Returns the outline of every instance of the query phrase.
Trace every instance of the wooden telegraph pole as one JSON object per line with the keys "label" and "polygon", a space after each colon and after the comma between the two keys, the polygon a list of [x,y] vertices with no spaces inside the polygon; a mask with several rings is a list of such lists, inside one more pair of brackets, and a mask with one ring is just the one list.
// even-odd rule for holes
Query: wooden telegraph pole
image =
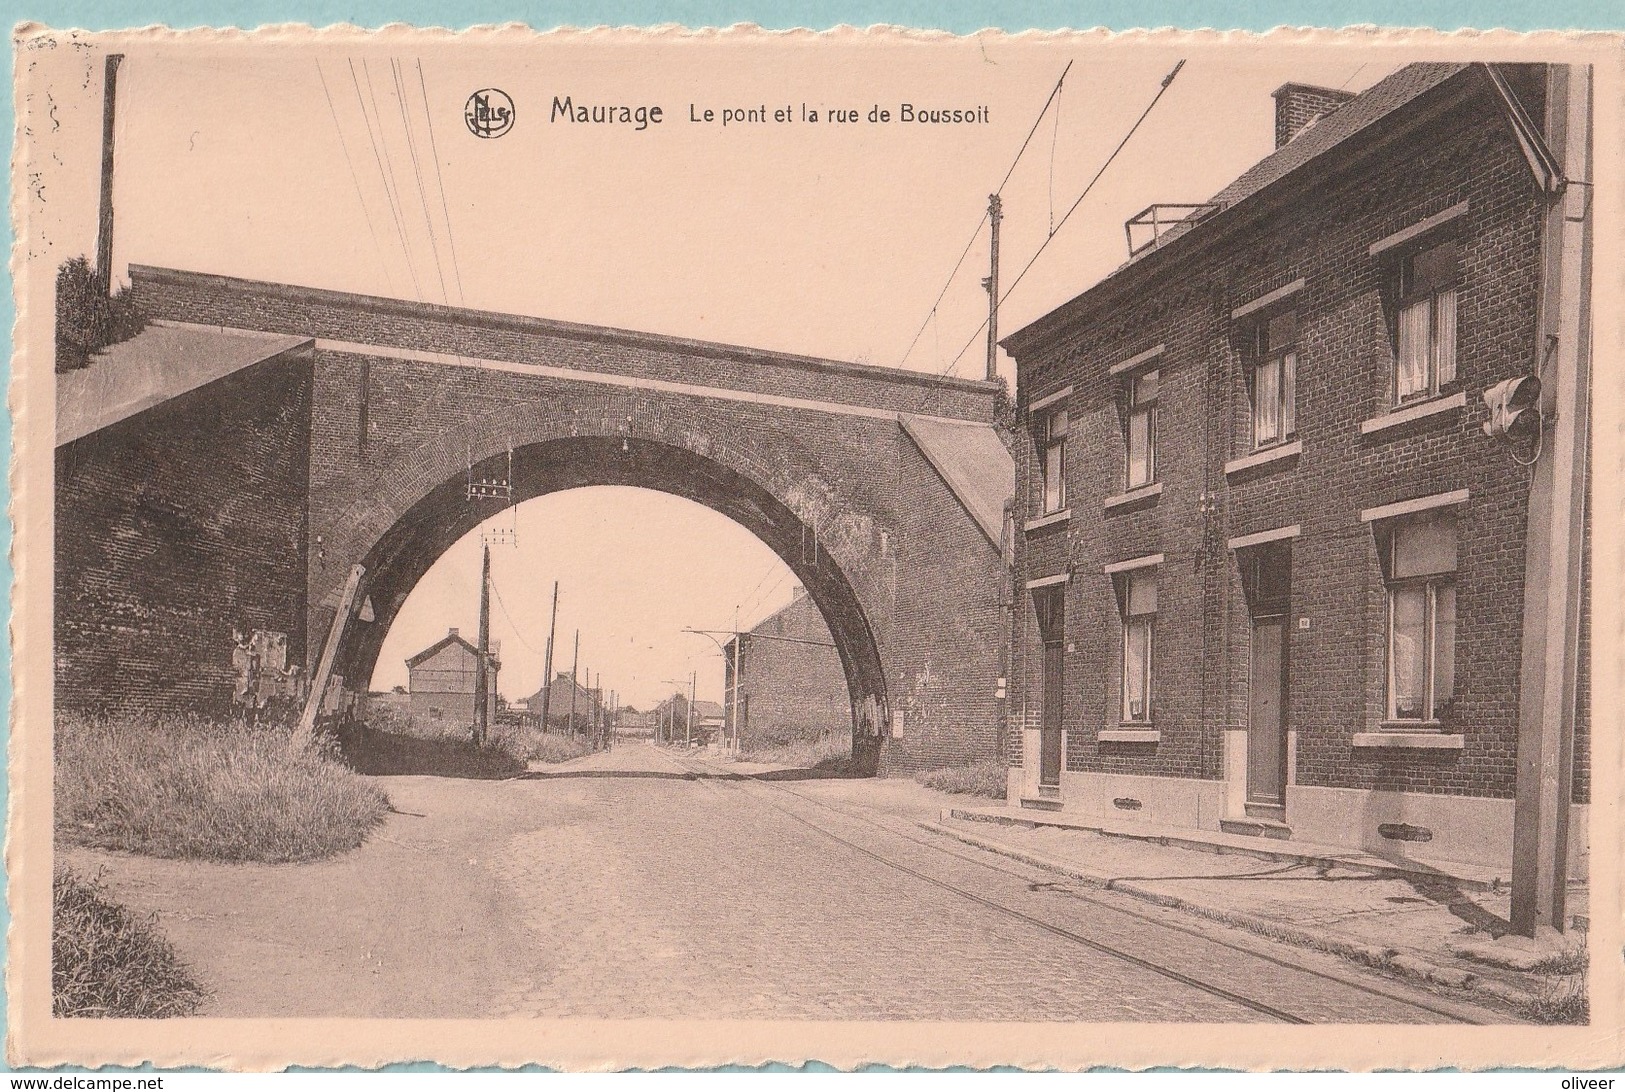
{"label": "wooden telegraph pole", "polygon": [[996,192],[990,196],[988,212],[991,230],[990,249],[990,274],[985,282],[989,295],[989,309],[986,370],[986,379],[991,382],[997,379],[998,321],[999,289],[1000,225],[1002,218],[1002,200]]}
{"label": "wooden telegraph pole", "polygon": [[96,288],[103,297],[110,297],[114,220],[113,197],[115,121],[117,73],[124,58],[124,54],[110,54],[105,58],[104,97],[104,118],[102,148],[101,184],[98,224],[97,259],[94,274]]}
{"label": "wooden telegraph pole", "polygon": [[473,733],[474,743],[482,745],[486,742],[489,728],[489,694],[490,682],[488,666],[489,652],[490,564],[490,543],[484,543],[483,551],[478,634],[477,658],[475,673],[475,698],[476,704]]}
{"label": "wooden telegraph pole", "polygon": [[571,689],[569,723],[569,732],[573,736],[576,730],[576,707],[578,690],[577,673],[579,665],[579,629],[575,630],[574,647],[571,676]]}
{"label": "wooden telegraph pole", "polygon": [[544,685],[542,693],[542,731],[550,731],[549,719],[551,694],[553,681],[553,655],[557,616],[559,585],[555,580],[553,591],[552,609],[549,633],[545,649],[544,666]]}

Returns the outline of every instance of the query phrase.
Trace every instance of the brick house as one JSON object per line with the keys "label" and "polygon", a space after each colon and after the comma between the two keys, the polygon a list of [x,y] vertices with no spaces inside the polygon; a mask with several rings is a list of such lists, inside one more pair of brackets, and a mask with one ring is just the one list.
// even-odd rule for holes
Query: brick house
{"label": "brick house", "polygon": [[[570,716],[573,707],[575,715],[575,726],[578,730],[584,725],[595,723],[602,699],[600,688],[588,688],[574,682],[569,671],[558,671],[551,686],[552,696],[548,697],[549,686],[545,683],[533,694],[524,700],[526,716],[539,726],[544,707],[546,707],[549,724],[558,729],[570,729]],[[572,707],[572,690],[574,703]]]}
{"label": "brick house", "polygon": [[847,732],[850,727],[849,702],[843,669],[823,617],[798,585],[790,603],[761,621],[739,639],[737,680],[735,640],[726,641],[724,701],[731,736],[735,732],[733,711],[738,710],[738,735],[747,748],[754,739],[773,742]]}
{"label": "brick house", "polygon": [[[480,654],[477,647],[459,635],[458,628],[450,628],[447,636],[405,661],[409,674],[408,690],[410,707],[414,712],[437,719],[473,723],[476,709],[476,673]],[[497,709],[497,675],[500,668],[498,646],[493,644],[488,661],[488,689],[487,694],[489,723],[495,723]]]}
{"label": "brick house", "polygon": [[[1582,163],[1589,138],[1574,125],[1574,70],[1546,65],[1411,64],[1358,95],[1288,84],[1275,93],[1276,150],[1192,214],[1143,243],[1115,273],[1003,341],[1018,366],[1018,409],[1029,433],[1018,467],[1010,800],[1026,806],[1500,866],[1513,859],[1514,799],[1520,799],[1520,732],[1559,720],[1519,683],[1543,662],[1528,637],[1536,621],[1568,611],[1572,780],[1553,830],[1569,841],[1569,868],[1584,871],[1587,766],[1585,413],[1557,413],[1548,400],[1567,389],[1584,411],[1586,303],[1571,280],[1558,292],[1541,278],[1563,241],[1564,163]],[[1486,389],[1535,373],[1550,424],[1527,412],[1509,437],[1487,435]],[[1560,550],[1581,595],[1549,602],[1525,579]],[[1575,536],[1536,535],[1554,495],[1572,502]]]}

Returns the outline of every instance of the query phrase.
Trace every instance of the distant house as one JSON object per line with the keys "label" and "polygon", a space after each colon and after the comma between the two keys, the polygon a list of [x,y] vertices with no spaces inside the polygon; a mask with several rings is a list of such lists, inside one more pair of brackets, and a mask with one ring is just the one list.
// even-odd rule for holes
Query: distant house
{"label": "distant house", "polygon": [[698,738],[709,741],[720,737],[726,725],[726,718],[722,705],[718,703],[697,699],[694,703],[695,733]]}
{"label": "distant house", "polygon": [[737,715],[740,738],[748,745],[752,739],[770,742],[851,731],[851,704],[845,676],[827,626],[817,607],[798,586],[790,603],[743,634],[738,653],[738,679],[736,683],[734,641],[728,641],[725,651],[725,703],[730,721]]}
{"label": "distant house", "polygon": [[[569,672],[557,672],[551,687],[545,684],[524,700],[524,713],[527,719],[539,725],[545,705],[549,724],[556,728],[568,728],[572,711],[572,690],[574,694],[574,723],[577,729],[597,722],[597,714],[602,702],[601,689],[581,686],[573,682]],[[551,688],[551,699],[547,695]]]}
{"label": "distant house", "polygon": [[[479,654],[477,647],[461,637],[457,628],[451,628],[447,636],[406,661],[409,674],[408,692],[410,708],[416,713],[436,719],[472,724],[475,717],[475,698],[477,667]],[[497,677],[500,666],[498,645],[494,644],[489,654],[488,716],[494,722],[497,710]]]}

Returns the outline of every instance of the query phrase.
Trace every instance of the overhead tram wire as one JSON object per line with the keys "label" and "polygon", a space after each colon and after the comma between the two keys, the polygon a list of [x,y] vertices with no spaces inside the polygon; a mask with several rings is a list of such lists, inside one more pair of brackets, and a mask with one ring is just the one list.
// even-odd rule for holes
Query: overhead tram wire
{"label": "overhead tram wire", "polygon": [[380,140],[382,136],[380,119],[379,132],[375,134],[371,117],[368,113],[365,99],[361,90],[353,59],[347,59],[359,107],[361,111],[385,193],[394,221],[416,297],[421,301],[423,295],[407,239],[402,214],[391,184],[393,175],[392,166],[387,168],[388,151],[387,146],[380,148]]}
{"label": "overhead tram wire", "polygon": [[411,124],[407,111],[405,88],[401,75],[398,60],[391,58],[391,74],[396,88],[398,108],[402,122],[424,219],[443,299],[449,304],[449,292],[447,288],[435,230],[431,219],[424,181]]}
{"label": "overhead tram wire", "polygon": [[498,585],[493,577],[490,581],[491,589],[504,617],[508,621],[510,628],[520,643],[534,655],[542,656],[546,654],[537,649],[528,642],[512,617],[503,600]]}
{"label": "overhead tram wire", "polygon": [[337,114],[336,107],[318,58],[316,64],[318,75],[353,183],[369,230],[385,281],[388,293],[394,294],[395,290],[388,264],[383,255],[383,248],[367,202]]}
{"label": "overhead tram wire", "polygon": [[435,169],[437,186],[440,196],[454,275],[454,280],[458,288],[459,306],[466,308],[466,303],[455,241],[455,237],[449,214],[449,208],[435,135],[422,65],[420,59],[415,62],[418,74],[426,126],[429,135],[431,154]]}
{"label": "overhead tram wire", "polygon": [[[1100,167],[1068,210],[1055,225],[1026,264],[999,298],[998,303],[1002,306],[1097,183],[1143,123],[1166,92],[1186,62],[1182,58],[1162,81],[1156,93],[1144,110]],[[949,371],[978,339],[988,325],[985,318],[950,364]]]}
{"label": "overhead tram wire", "polygon": [[[955,263],[948,277],[921,326],[914,336],[899,362],[899,366],[905,364],[947,293],[970,251],[979,237],[983,226],[988,220],[988,212],[984,210],[970,238]],[[1069,62],[1056,82],[1027,135],[995,191],[1000,195],[1008,183],[1050,106],[1060,93],[1073,62]]]}

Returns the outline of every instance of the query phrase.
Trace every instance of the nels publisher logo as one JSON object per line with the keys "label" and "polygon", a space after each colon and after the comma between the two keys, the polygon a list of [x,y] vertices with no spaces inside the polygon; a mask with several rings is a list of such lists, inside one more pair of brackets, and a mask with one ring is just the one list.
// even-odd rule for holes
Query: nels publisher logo
{"label": "nels publisher logo", "polygon": [[465,103],[465,122],[471,133],[480,138],[491,139],[503,136],[512,128],[515,115],[514,104],[508,95],[499,89],[489,88],[475,91]]}

